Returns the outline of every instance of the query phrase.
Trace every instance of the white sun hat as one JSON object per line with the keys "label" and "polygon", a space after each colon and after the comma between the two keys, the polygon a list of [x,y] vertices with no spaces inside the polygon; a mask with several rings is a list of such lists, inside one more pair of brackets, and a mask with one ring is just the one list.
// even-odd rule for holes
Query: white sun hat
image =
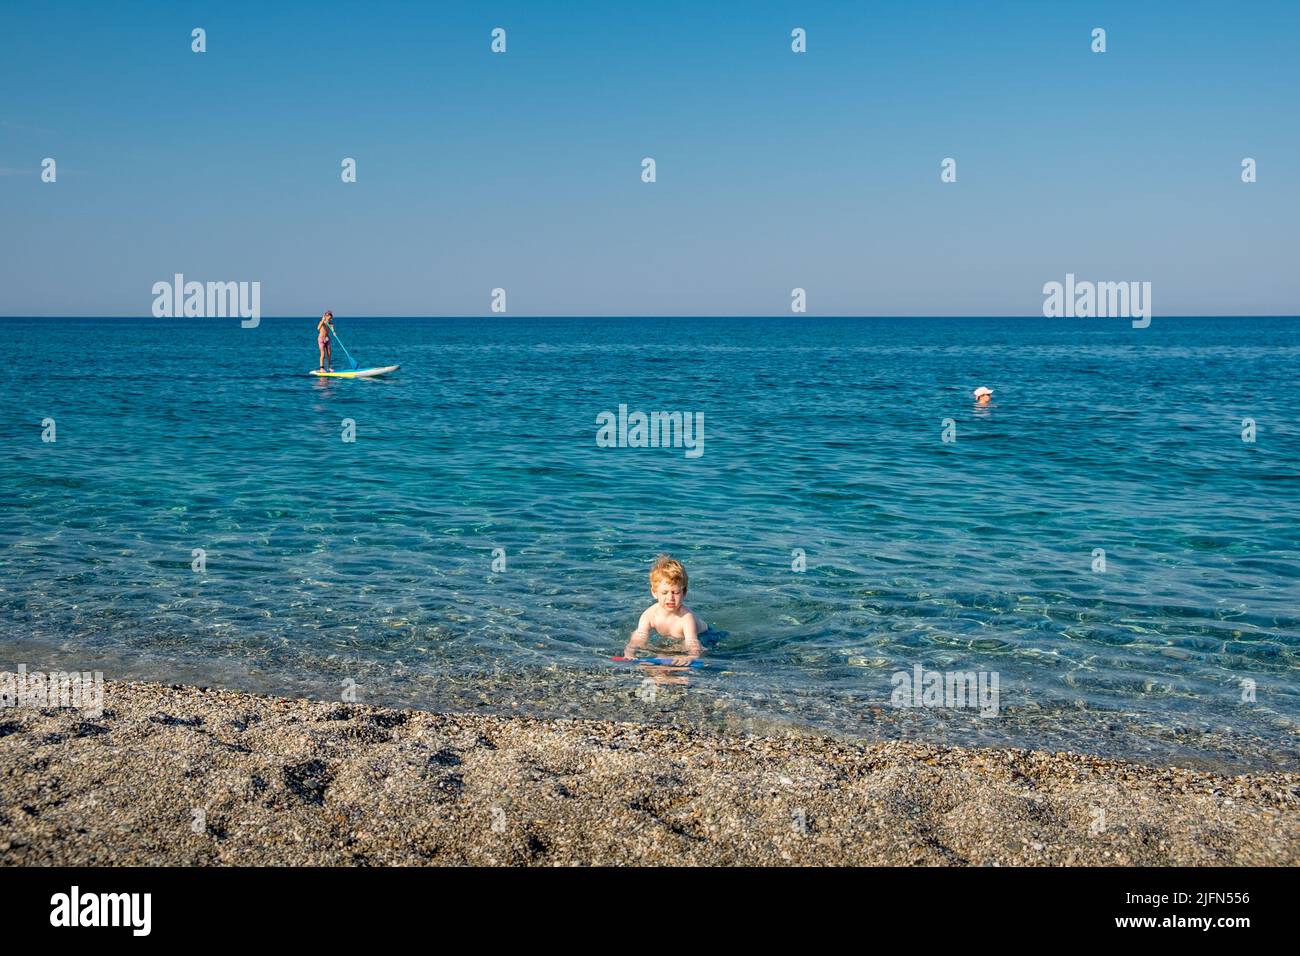
{"label": "white sun hat", "polygon": [[974,390],[973,394],[976,399],[984,395],[992,395],[992,390],[984,386],[980,386]]}

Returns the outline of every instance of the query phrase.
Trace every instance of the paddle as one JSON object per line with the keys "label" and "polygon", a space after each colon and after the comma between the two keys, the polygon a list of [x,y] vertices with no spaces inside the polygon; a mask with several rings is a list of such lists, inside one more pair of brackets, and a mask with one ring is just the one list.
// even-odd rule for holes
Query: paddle
{"label": "paddle", "polygon": [[329,327],[331,332],[338,343],[343,349],[351,364],[354,371],[358,369],[359,365],[357,361],[352,357],[339,337],[331,324]]}

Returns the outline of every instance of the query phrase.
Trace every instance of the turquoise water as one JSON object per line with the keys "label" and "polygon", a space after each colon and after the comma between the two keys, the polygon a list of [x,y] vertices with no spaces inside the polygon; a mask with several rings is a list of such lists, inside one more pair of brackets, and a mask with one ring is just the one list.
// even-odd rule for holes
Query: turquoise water
{"label": "turquoise water", "polygon": [[[862,737],[1041,746],[1213,766],[1300,768],[1300,396],[1300,319],[1161,319],[1141,331],[1118,319],[347,319],[337,329],[362,364],[402,364],[393,378],[365,381],[315,381],[314,319],[269,319],[246,331],[235,320],[0,319],[10,363],[0,383],[0,629],[1,665],[101,667],[107,676],[207,683],[253,690],[335,696],[352,680],[362,701],[565,716],[602,716],[767,730],[791,724]],[[645,572],[659,551],[676,554],[692,574],[688,604],[728,635],[712,653],[712,666],[647,684],[645,672],[611,663],[649,601]],[[893,674],[915,668],[998,673],[998,716],[957,708],[892,708]],[[680,448],[598,448],[596,416],[619,408],[704,414],[703,454]],[[969,393],[981,383],[996,389],[993,407],[974,408]],[[1242,441],[1242,419],[1257,421],[1257,441]],[[356,442],[341,441],[342,419],[356,421]],[[56,442],[41,441],[44,418],[55,419]],[[206,572],[192,570],[193,549],[206,551]],[[957,441],[941,441],[944,418],[954,421]],[[1093,571],[1095,548],[1106,550],[1106,571]]]}

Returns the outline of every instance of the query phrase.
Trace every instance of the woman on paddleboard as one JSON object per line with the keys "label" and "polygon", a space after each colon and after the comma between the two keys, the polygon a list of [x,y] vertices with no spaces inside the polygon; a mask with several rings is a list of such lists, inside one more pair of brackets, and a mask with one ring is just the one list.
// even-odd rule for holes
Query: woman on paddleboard
{"label": "woman on paddleboard", "polygon": [[332,321],[333,316],[331,311],[326,311],[317,325],[319,356],[319,370],[332,372],[331,340],[330,335],[333,331]]}

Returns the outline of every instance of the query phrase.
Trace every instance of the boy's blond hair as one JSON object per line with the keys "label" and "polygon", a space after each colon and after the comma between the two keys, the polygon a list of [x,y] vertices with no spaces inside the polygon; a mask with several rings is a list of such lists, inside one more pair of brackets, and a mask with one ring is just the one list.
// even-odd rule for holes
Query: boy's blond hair
{"label": "boy's blond hair", "polygon": [[664,580],[680,586],[684,595],[688,589],[688,579],[686,570],[680,562],[665,553],[657,557],[649,573],[649,579],[652,591]]}

